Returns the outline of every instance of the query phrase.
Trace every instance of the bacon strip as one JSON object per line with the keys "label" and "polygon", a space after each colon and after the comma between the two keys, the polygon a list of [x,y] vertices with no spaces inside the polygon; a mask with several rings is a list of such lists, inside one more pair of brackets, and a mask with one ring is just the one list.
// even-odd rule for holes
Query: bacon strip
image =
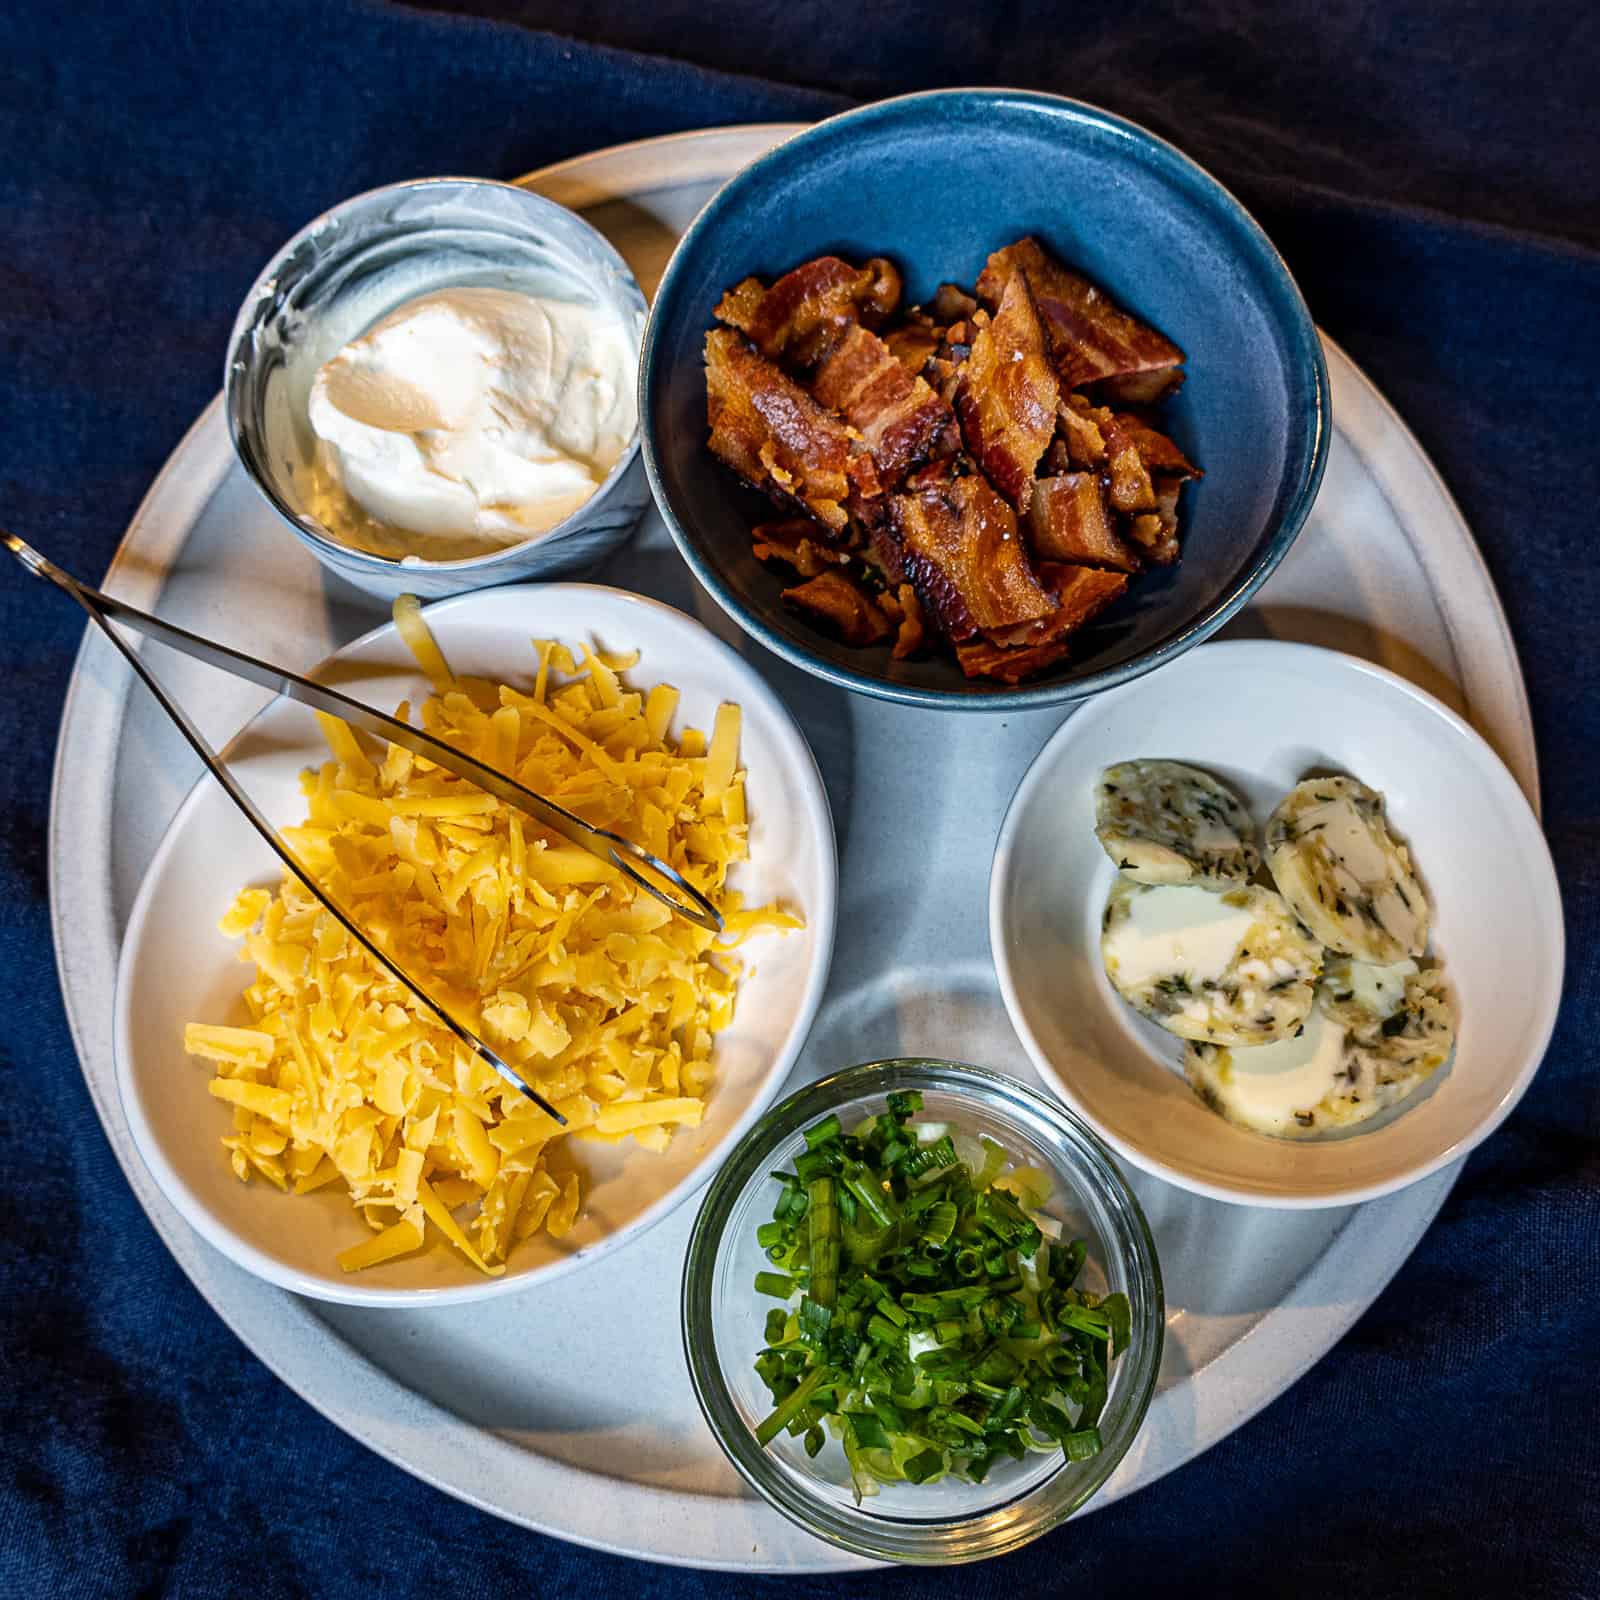
{"label": "bacon strip", "polygon": [[844,425],[777,367],[749,349],[737,332],[713,329],[705,339],[710,450],[745,479],[783,504],[796,503],[836,536],[843,534],[852,521],[872,516],[872,502],[882,494],[870,456],[856,446]]}
{"label": "bacon strip", "polygon": [[1108,512],[1098,477],[1088,472],[1063,474],[1038,480],[1025,525],[1035,561],[1070,563],[1131,573],[1140,569],[1141,562],[1137,553],[1117,531]]}
{"label": "bacon strip", "polygon": [[[1119,308],[1088,279],[1062,266],[1030,236],[991,255],[977,285],[979,299],[998,306],[1010,281],[1019,274],[1027,279],[1048,334],[1054,363],[1068,389],[1110,379],[1119,380],[1122,390],[1115,396],[1126,403],[1152,403],[1182,382],[1183,351],[1153,328]],[[1129,385],[1122,381],[1136,374],[1146,381]]]}
{"label": "bacon strip", "polygon": [[840,571],[830,569],[802,584],[783,591],[782,599],[792,607],[803,612],[836,634],[848,645],[859,647],[881,642],[895,630],[870,597]]}
{"label": "bacon strip", "polygon": [[1044,335],[1024,273],[1016,272],[1009,278],[992,321],[974,339],[969,357],[961,369],[956,406],[967,447],[992,483],[1024,513],[1031,498],[1034,472],[1055,431],[1059,385],[1047,355]]}
{"label": "bacon strip", "polygon": [[1010,629],[1050,614],[1055,601],[1036,579],[1021,541],[1014,511],[983,477],[974,474],[891,498],[891,518],[903,546],[905,571],[925,609],[952,640],[970,638],[975,632]]}
{"label": "bacon strip", "polygon": [[954,421],[950,407],[919,377],[913,376],[894,356],[881,338],[859,325],[850,326],[818,370],[812,389],[817,401],[842,415],[861,435],[874,458],[882,482],[897,483],[913,463],[927,456]]}
{"label": "bacon strip", "polygon": [[1045,564],[1040,569],[1041,578],[1054,589],[1055,606],[1047,618],[1012,633],[1010,643],[983,639],[958,644],[955,651],[966,677],[988,676],[1014,685],[1069,654],[1071,635],[1123,594],[1129,581],[1125,574],[1080,567]]}
{"label": "bacon strip", "polygon": [[763,356],[803,370],[824,358],[848,329],[861,323],[877,327],[895,310],[901,295],[901,277],[889,261],[876,257],[858,269],[837,256],[823,256],[792,269],[763,291],[758,279],[747,279],[726,294],[714,313],[721,321],[745,334]]}

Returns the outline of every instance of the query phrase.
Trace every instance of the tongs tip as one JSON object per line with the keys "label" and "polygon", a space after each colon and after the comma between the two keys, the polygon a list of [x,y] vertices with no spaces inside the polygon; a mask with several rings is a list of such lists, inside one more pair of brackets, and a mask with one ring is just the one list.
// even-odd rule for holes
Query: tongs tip
{"label": "tongs tip", "polygon": [[45,557],[19,536],[8,531],[0,530],[0,535],[6,547],[31,574],[42,577],[50,575],[51,565]]}

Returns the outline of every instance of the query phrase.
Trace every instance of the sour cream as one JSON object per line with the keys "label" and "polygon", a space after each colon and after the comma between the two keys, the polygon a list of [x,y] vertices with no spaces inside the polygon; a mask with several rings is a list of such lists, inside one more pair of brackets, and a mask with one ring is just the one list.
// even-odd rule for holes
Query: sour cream
{"label": "sour cream", "polygon": [[309,509],[342,542],[389,557],[448,560],[481,555],[535,538],[566,519],[592,496],[625,452],[635,432],[636,330],[604,307],[489,287],[454,287],[409,299],[323,362],[311,385],[306,414],[318,442]]}

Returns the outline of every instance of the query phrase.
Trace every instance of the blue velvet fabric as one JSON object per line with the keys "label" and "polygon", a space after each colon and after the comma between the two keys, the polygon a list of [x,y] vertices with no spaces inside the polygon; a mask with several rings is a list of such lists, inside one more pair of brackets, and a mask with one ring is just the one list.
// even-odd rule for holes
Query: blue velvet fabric
{"label": "blue velvet fabric", "polygon": [[592,147],[697,125],[818,115],[854,97],[937,83],[1011,81],[1093,98],[1173,136],[1242,195],[1287,254],[1318,320],[1363,364],[1415,428],[1476,530],[1521,650],[1542,757],[1546,824],[1564,886],[1570,953],[1564,1014],[1543,1071],[1510,1122],[1481,1150],[1413,1258],[1340,1346],[1262,1416],[1164,1482],[1003,1561],[967,1571],[813,1582],[720,1578],[632,1564],[530,1535],[454,1503],[367,1453],[313,1413],[240,1347],[179,1273],[130,1196],[95,1119],[68,1041],[51,955],[43,867],[50,758],[79,624],[16,575],[0,577],[0,973],[0,1596],[615,1595],[1048,1595],[1080,1583],[1106,1595],[1526,1593],[1600,1595],[1600,1413],[1591,1365],[1600,1342],[1600,1107],[1592,1051],[1600,1015],[1600,674],[1595,417],[1600,356],[1600,138],[1593,115],[1600,33],[1589,5],[1225,0],[1125,7],[833,7],[821,0],[623,7],[480,0],[454,17],[351,0],[241,0],[222,8],[187,3],[0,8],[0,517],[81,573],[102,572],[146,485],[218,384],[223,341],[238,299],[269,252],[307,217],[358,188],[428,172],[513,174]]}

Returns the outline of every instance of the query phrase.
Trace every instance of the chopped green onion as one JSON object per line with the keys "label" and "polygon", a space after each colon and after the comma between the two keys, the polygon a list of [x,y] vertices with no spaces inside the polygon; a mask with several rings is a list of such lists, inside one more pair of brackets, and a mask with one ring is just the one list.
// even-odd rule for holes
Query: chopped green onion
{"label": "chopped green onion", "polygon": [[925,1483],[950,1475],[975,1482],[1030,1451],[1060,1449],[1068,1460],[1086,1460],[1101,1448],[1097,1425],[1107,1399],[1107,1369],[1131,1338],[1131,1308],[1124,1294],[1099,1297],[1071,1288],[1087,1259],[1084,1241],[1062,1241],[1059,1222],[1041,1214],[1049,1184],[1037,1169],[1014,1165],[994,1139],[974,1140],[954,1123],[916,1123],[922,1097],[910,1092],[889,1097],[887,1109],[847,1133],[836,1114],[807,1129],[792,1172],[772,1172],[777,1188],[771,1220],[756,1226],[756,1241],[777,1270],[755,1274],[756,1292],[798,1304],[768,1310],[754,1367],[774,1406],[755,1432],[763,1447],[785,1432],[814,1457],[826,1448],[830,1430],[842,1445],[858,1498],[879,1482]]}
{"label": "chopped green onion", "polygon": [[946,1199],[928,1208],[921,1222],[924,1244],[945,1245],[949,1240],[957,1222],[958,1215],[956,1206]]}
{"label": "chopped green onion", "polygon": [[1006,1165],[1006,1152],[997,1142],[986,1136],[980,1136],[980,1146],[984,1153],[983,1165],[973,1177],[974,1188],[985,1191]]}
{"label": "chopped green onion", "polygon": [[812,1396],[832,1375],[829,1368],[817,1365],[756,1429],[757,1442],[764,1446],[786,1428],[791,1420],[805,1409]]}
{"label": "chopped green onion", "polygon": [[1068,1461],[1077,1462],[1086,1460],[1099,1453],[1102,1447],[1101,1437],[1097,1426],[1066,1433],[1061,1442]]}
{"label": "chopped green onion", "polygon": [[944,1135],[933,1143],[922,1147],[909,1157],[906,1164],[907,1175],[915,1178],[934,1171],[946,1169],[956,1164],[958,1159],[950,1135]]}
{"label": "chopped green onion", "polygon": [[808,1186],[817,1178],[834,1171],[835,1159],[832,1149],[825,1147],[817,1150],[809,1150],[801,1154],[795,1161],[796,1172],[800,1180]]}
{"label": "chopped green onion", "polygon": [[1106,1297],[1102,1302],[1100,1309],[1108,1319],[1110,1327],[1110,1344],[1112,1356],[1116,1356],[1126,1349],[1131,1337],[1131,1308],[1126,1294],[1118,1293]]}
{"label": "chopped green onion", "polygon": [[809,1294],[802,1299],[798,1317],[798,1324],[801,1337],[811,1344],[820,1344],[825,1337],[832,1323],[833,1315],[831,1308],[820,1303]]}
{"label": "chopped green onion", "polygon": [[811,1212],[811,1297],[820,1306],[831,1306],[839,1290],[839,1209],[834,1203],[833,1178],[813,1178],[805,1191]]}
{"label": "chopped green onion", "polygon": [[894,1219],[886,1205],[880,1182],[863,1163],[854,1160],[845,1166],[842,1173],[842,1183],[854,1196],[868,1216],[882,1229],[893,1225]]}
{"label": "chopped green onion", "polygon": [[846,1424],[854,1435],[856,1444],[863,1449],[886,1449],[890,1447],[889,1435],[880,1420],[870,1412],[856,1411],[847,1411],[842,1414]]}
{"label": "chopped green onion", "polygon": [[842,1133],[842,1128],[837,1114],[831,1115],[804,1133],[804,1138],[808,1151],[814,1151],[825,1145],[838,1140]]}

